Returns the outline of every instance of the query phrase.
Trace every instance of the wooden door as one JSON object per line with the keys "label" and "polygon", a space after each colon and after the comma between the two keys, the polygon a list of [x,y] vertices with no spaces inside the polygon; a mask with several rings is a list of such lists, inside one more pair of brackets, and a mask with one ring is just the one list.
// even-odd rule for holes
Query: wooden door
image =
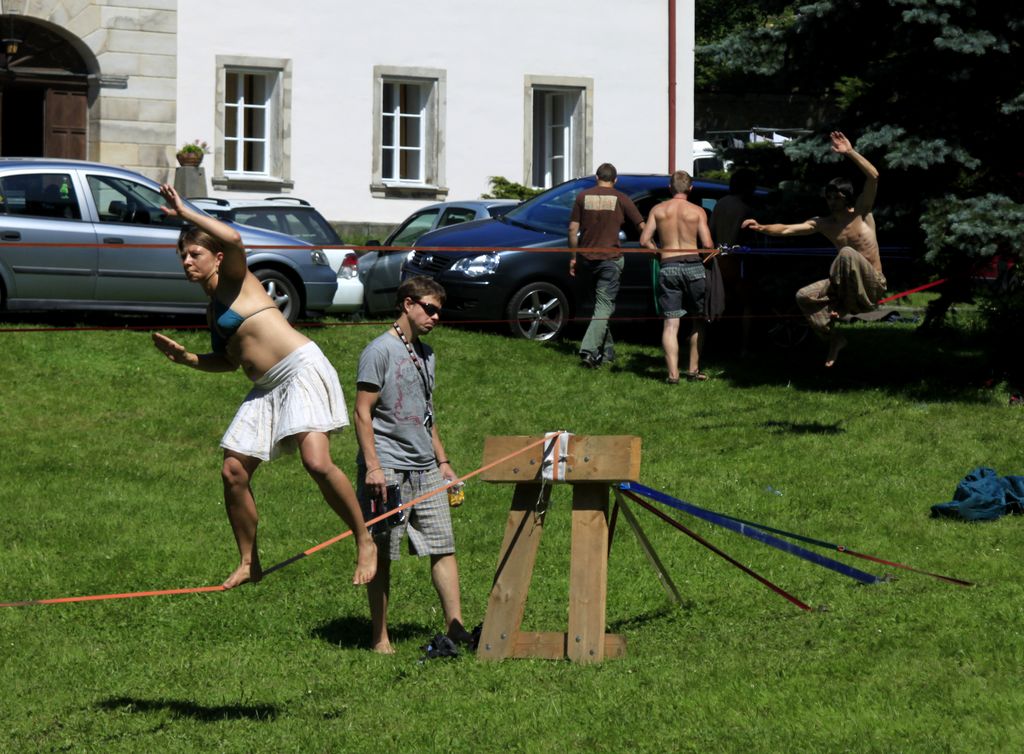
{"label": "wooden door", "polygon": [[87,100],[85,92],[51,88],[46,91],[44,122],[44,156],[49,157],[76,159],[85,159],[87,148],[86,134],[87,126]]}

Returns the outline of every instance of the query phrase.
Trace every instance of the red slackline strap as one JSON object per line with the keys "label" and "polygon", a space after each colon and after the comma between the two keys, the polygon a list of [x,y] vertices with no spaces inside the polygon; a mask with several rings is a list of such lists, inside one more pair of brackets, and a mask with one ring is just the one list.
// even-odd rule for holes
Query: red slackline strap
{"label": "red slackline strap", "polygon": [[783,589],[733,558],[723,551],[691,530],[687,527],[651,505],[638,496],[628,490],[620,490],[623,494],[641,506],[684,533],[702,545],[754,578],[773,591],[801,609],[807,611],[813,611],[811,607]]}

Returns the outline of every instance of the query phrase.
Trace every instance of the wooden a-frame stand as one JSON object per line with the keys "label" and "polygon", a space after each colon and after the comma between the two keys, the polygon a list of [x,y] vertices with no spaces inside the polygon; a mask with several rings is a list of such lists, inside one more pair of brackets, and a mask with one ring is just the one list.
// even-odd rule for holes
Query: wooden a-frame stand
{"label": "wooden a-frame stand", "polygon": [[[544,449],[538,445],[487,471],[481,476],[486,482],[515,482],[513,499],[476,656],[484,660],[515,658],[568,659],[585,664],[625,655],[625,638],[605,632],[609,538],[608,507],[610,484],[639,479],[640,438],[632,436],[573,436],[569,440],[565,478],[542,483],[541,471]],[[543,527],[543,515],[538,515],[538,505],[546,507],[550,485],[565,483],[573,485],[568,632],[520,632],[520,628]],[[527,436],[487,437],[484,450],[484,464],[541,439]]]}

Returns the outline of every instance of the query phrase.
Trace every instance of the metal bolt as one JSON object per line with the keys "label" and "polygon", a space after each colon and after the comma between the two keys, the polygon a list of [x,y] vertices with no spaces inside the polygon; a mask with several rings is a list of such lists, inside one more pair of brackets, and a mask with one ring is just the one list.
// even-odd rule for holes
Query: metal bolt
{"label": "metal bolt", "polygon": [[506,640],[508,638],[506,633],[502,633],[501,632],[500,637],[502,640]]}
{"label": "metal bolt", "polygon": [[513,473],[516,474],[518,474],[520,470],[519,467],[514,467],[513,469]]}
{"label": "metal bolt", "polygon": [[491,650],[491,646],[489,643],[485,645],[485,649],[486,651],[490,651]]}
{"label": "metal bolt", "polygon": [[575,638],[575,642],[577,643],[581,643],[582,639],[583,638],[579,635],[578,634]]}
{"label": "metal bolt", "polygon": [[583,459],[585,463],[589,463],[590,461],[590,457],[588,456],[584,456],[584,459]]}

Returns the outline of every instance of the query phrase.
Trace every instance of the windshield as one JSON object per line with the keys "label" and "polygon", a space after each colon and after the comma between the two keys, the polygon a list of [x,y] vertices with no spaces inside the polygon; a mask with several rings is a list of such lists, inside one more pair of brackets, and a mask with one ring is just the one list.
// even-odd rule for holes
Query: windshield
{"label": "windshield", "polygon": [[574,200],[579,192],[596,184],[595,178],[574,180],[553,188],[514,208],[505,215],[506,220],[527,226],[533,229],[562,235],[566,233]]}

